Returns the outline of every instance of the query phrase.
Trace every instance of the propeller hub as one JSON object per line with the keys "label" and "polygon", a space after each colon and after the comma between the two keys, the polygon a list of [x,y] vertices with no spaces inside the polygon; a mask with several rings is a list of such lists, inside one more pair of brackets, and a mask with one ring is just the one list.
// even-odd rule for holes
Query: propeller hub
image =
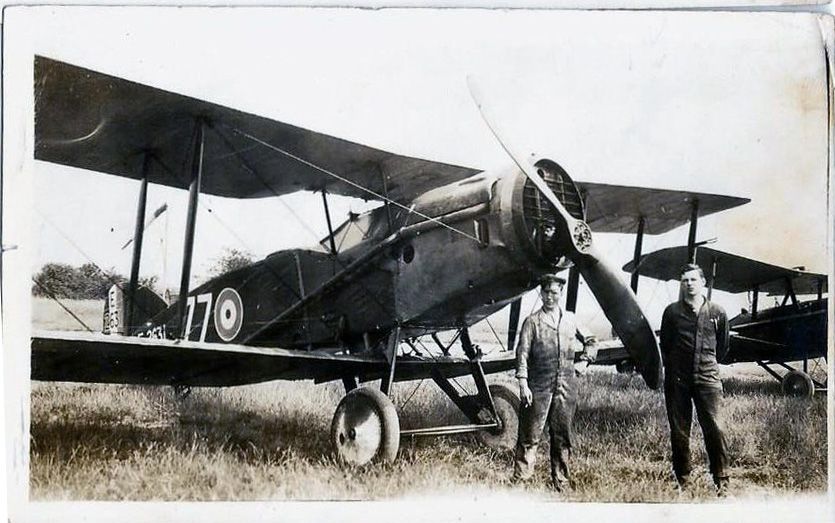
{"label": "propeller hub", "polygon": [[578,220],[574,225],[571,238],[574,246],[579,252],[584,254],[590,251],[593,244],[591,228],[583,221]]}

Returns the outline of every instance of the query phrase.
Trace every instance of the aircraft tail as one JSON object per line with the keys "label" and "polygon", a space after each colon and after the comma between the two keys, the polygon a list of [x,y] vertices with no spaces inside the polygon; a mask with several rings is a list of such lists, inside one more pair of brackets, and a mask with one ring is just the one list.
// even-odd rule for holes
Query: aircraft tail
{"label": "aircraft tail", "polygon": [[142,326],[149,320],[168,308],[168,304],[152,290],[146,287],[138,287],[136,292],[133,315],[134,319],[133,329],[128,326],[127,309],[128,304],[123,290],[119,285],[114,285],[109,289],[107,298],[105,302],[103,316],[103,333],[110,334],[131,335],[134,328]]}

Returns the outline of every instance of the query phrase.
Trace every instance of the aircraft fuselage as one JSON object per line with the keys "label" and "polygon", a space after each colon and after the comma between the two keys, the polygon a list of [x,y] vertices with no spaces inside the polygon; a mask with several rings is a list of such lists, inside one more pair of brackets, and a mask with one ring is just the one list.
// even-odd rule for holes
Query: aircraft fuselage
{"label": "aircraft fuselage", "polygon": [[766,361],[796,361],[826,356],[827,350],[827,298],[791,304],[759,311],[755,317],[748,313],[738,315],[729,321],[730,329],[738,336],[732,336],[728,353],[721,363],[727,364],[739,362]]}
{"label": "aircraft fuselage", "polygon": [[[353,216],[334,232],[335,256],[326,248],[281,250],[250,266],[215,278],[189,292],[184,325],[187,340],[238,343],[289,348],[333,347],[361,351],[382,339],[398,324],[406,337],[469,325],[494,312],[534,286],[543,272],[566,269],[570,264],[562,254],[561,240],[553,233],[558,215],[519,171],[514,169],[492,175],[482,174],[424,193],[408,205],[381,207],[359,216]],[[576,186],[559,166],[546,160],[538,164],[545,178],[571,213],[581,220],[584,212]],[[151,323],[164,324],[168,336],[179,331],[175,305]]]}

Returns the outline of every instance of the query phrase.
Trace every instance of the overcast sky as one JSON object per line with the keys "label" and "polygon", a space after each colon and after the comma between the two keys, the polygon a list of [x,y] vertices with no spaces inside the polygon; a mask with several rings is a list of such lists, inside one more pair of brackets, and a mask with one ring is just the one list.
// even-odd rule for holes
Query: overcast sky
{"label": "overcast sky", "polygon": [[[32,238],[13,222],[4,231],[4,243],[17,243],[36,269],[49,260],[79,264],[90,261],[128,273],[131,249],[119,249],[132,234],[138,183],[32,160],[31,84],[34,53],[402,154],[490,170],[509,162],[484,125],[467,91],[466,75],[474,76],[508,137],[521,154],[545,156],[557,161],[577,180],[710,192],[751,198],[752,203],[700,223],[699,239],[718,237],[717,248],[779,264],[826,272],[826,102],[823,45],[816,16],[792,14],[404,10],[73,8],[50,7],[9,9],[5,46],[7,85],[6,136],[19,129],[7,143],[5,197],[34,198],[18,208],[31,209]],[[247,250],[260,257],[280,248],[311,245],[326,233],[320,197],[296,196],[243,202],[205,197],[198,218],[194,275],[203,275],[225,246]],[[156,187],[150,193],[149,210],[168,202],[168,219],[155,224],[148,233],[144,272],[165,273],[169,282],[178,282],[186,193]],[[632,238],[599,238],[604,251],[618,267],[632,257]],[[686,227],[659,238],[646,238],[644,252],[686,242]],[[668,301],[675,292],[646,281],[639,296]],[[368,208],[365,202],[345,199],[333,204],[335,216]]]}

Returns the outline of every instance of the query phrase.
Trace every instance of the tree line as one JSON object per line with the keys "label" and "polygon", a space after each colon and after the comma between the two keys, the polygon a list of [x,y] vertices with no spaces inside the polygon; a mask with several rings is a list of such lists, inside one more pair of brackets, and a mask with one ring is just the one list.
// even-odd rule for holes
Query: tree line
{"label": "tree line", "polygon": [[[111,286],[116,285],[126,289],[128,282],[128,278],[112,269],[104,270],[92,263],[86,263],[78,267],[74,267],[68,264],[51,262],[44,265],[33,277],[32,294],[38,296],[71,299],[105,299]],[[140,285],[156,290],[158,276],[140,278]]]}
{"label": "tree line", "polygon": [[[103,270],[93,263],[86,263],[77,267],[64,263],[45,263],[33,277],[32,294],[39,297],[50,297],[68,299],[104,299],[113,284],[126,290],[128,283],[128,278],[112,269]],[[226,248],[209,269],[209,276],[216,276],[249,265],[253,262],[253,254],[236,249]],[[140,277],[139,284],[157,292],[158,276]]]}

